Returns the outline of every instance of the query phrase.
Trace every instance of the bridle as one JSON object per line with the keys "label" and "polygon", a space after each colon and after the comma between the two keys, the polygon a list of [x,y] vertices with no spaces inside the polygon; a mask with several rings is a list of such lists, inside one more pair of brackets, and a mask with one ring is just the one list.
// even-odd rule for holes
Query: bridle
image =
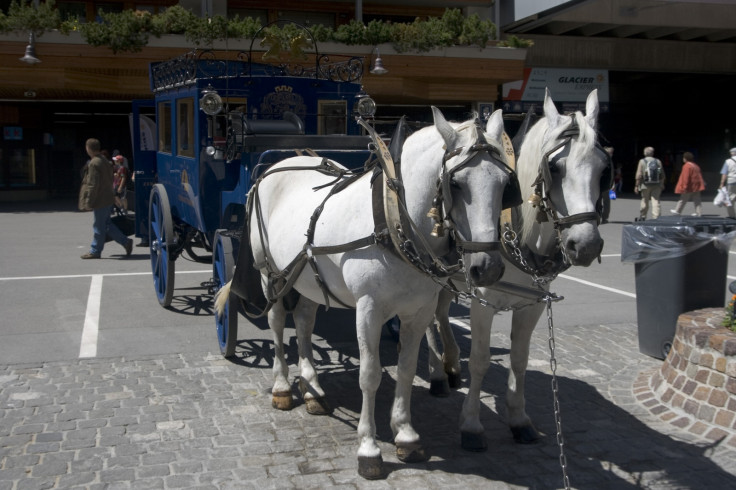
{"label": "bridle", "polygon": [[562,241],[562,231],[576,224],[591,221],[598,225],[601,219],[599,211],[603,192],[607,192],[611,185],[612,165],[610,156],[596,141],[595,150],[606,156],[607,165],[601,176],[601,191],[595,210],[561,217],[551,199],[550,191],[552,187],[551,162],[553,155],[559,157],[569,152],[573,138],[580,135],[580,128],[572,114],[572,125],[560,134],[561,142],[546,152],[540,162],[537,177],[532,186],[534,191],[528,202],[537,209],[536,219],[537,223],[551,222],[557,235],[556,253],[552,256],[540,256],[526,252],[529,257],[524,258],[525,252],[519,247],[518,238],[511,221],[511,214],[503,221],[501,233],[504,253],[512,258],[512,263],[533,276],[540,282],[548,282],[572,265]]}
{"label": "bridle", "polygon": [[[600,214],[597,210],[600,206],[596,205],[596,210],[560,217],[553,203],[549,194],[552,184],[550,156],[562,154],[566,148],[568,152],[573,139],[581,133],[577,121],[573,118],[571,126],[563,131],[560,136],[562,141],[544,154],[539,166],[538,175],[532,186],[535,190],[529,201],[533,206],[538,208],[537,221],[542,222],[551,221],[558,232],[573,225],[587,221],[593,221],[599,225],[601,218]],[[595,145],[596,150],[600,150],[607,157],[607,166],[601,178],[601,191],[606,190],[610,187],[610,182],[604,183],[607,175],[609,180],[612,173],[611,168],[612,164],[610,156],[597,141]],[[599,203],[601,198],[599,195]]]}
{"label": "bridle", "polygon": [[487,142],[482,131],[478,131],[478,141],[470,146],[464,159],[459,163],[448,169],[448,162],[465,151],[465,147],[459,147],[444,153],[442,164],[442,172],[436,183],[436,193],[433,201],[433,205],[428,214],[436,222],[431,235],[437,237],[443,236],[446,228],[450,229],[451,237],[459,253],[468,252],[486,252],[500,250],[500,241],[483,242],[466,240],[453,221],[451,215],[453,204],[451,185],[453,175],[460,170],[468,166],[480,152],[487,152],[490,158],[501,164],[508,175],[509,181],[504,189],[502,200],[502,208],[514,207],[522,203],[521,193],[516,173],[505,162],[499,149]]}

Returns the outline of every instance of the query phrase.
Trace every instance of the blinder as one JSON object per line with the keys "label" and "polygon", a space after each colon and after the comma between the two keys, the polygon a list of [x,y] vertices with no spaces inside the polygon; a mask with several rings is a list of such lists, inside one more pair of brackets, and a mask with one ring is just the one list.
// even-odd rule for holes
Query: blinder
{"label": "blinder", "polygon": [[438,193],[432,206],[436,206],[441,200],[444,203],[445,213],[449,213],[453,206],[453,202],[451,189],[452,175],[456,172],[465,167],[475,156],[479,151],[487,151],[492,158],[494,157],[503,164],[508,175],[509,179],[507,184],[504,188],[502,196],[502,210],[520,205],[523,201],[517,174],[503,162],[497,149],[488,143],[479,143],[474,145],[470,148],[472,152],[464,161],[448,171],[444,165],[447,161],[461,152],[462,147],[446,154],[443,165],[443,173],[438,182]]}
{"label": "blinder", "polygon": [[552,180],[551,170],[554,160],[549,157],[553,155],[558,158],[566,156],[569,151],[567,147],[573,137],[579,135],[579,128],[573,119],[573,124],[561,134],[564,139],[561,143],[547,152],[540,163],[539,174],[534,184],[535,191],[528,201],[538,208],[537,222],[543,222],[548,220],[548,213],[552,216],[558,227],[566,227],[576,223],[593,219],[600,221],[604,193],[608,192],[612,185],[613,169],[612,160],[609,154],[596,141],[595,150],[605,155],[607,163],[601,175],[599,196],[595,206],[595,212],[581,213],[563,218],[558,218],[554,209],[548,206],[545,202],[548,198],[542,188],[550,189]]}

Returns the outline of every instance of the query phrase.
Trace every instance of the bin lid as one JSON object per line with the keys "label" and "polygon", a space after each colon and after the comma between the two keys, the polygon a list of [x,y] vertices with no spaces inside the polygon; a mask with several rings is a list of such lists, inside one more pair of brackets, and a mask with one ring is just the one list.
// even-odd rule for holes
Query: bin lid
{"label": "bin lid", "polygon": [[656,219],[636,222],[624,226],[622,230],[622,244],[621,261],[626,262],[632,262],[636,263],[680,257],[710,243],[714,243],[717,248],[728,251],[732,241],[736,236],[736,219],[713,216],[682,216],[678,215],[662,217]]}

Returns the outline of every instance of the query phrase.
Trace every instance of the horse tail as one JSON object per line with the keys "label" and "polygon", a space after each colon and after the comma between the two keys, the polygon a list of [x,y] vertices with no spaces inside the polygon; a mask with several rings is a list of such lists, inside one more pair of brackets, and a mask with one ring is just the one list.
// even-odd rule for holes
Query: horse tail
{"label": "horse tail", "polygon": [[219,316],[223,314],[229,298],[232,280],[226,283],[223,287],[219,289],[215,295],[214,302],[215,314]]}

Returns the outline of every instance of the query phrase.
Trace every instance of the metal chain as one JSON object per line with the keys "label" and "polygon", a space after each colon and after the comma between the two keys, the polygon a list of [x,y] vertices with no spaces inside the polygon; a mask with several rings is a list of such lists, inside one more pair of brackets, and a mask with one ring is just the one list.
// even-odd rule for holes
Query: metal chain
{"label": "metal chain", "polygon": [[[547,292],[542,300],[546,302],[546,307],[548,326],[548,342],[550,353],[550,366],[552,374],[552,379],[551,383],[553,398],[553,405],[556,428],[556,435],[558,446],[560,450],[559,460],[562,470],[564,488],[569,490],[570,486],[569,478],[567,472],[567,462],[564,450],[564,438],[562,428],[561,413],[558,394],[559,388],[556,375],[557,363],[555,353],[555,344],[554,329],[552,311],[552,302],[561,300],[562,298],[557,296],[552,293]],[[518,245],[518,239],[515,233],[508,226],[502,237],[506,244],[510,246],[514,256],[525,269],[532,270],[524,258]],[[555,278],[557,274],[546,276],[539,276],[534,272],[532,276],[535,284],[541,289]]]}
{"label": "metal chain", "polygon": [[547,310],[548,330],[549,334],[548,341],[550,352],[550,366],[552,374],[552,379],[551,383],[553,396],[553,404],[556,429],[556,438],[560,452],[559,459],[562,470],[564,488],[570,490],[570,483],[567,471],[567,462],[564,449],[564,440],[562,428],[561,413],[558,395],[558,383],[556,375],[557,363],[555,355],[555,343],[551,304],[553,299],[549,296],[545,298]]}

